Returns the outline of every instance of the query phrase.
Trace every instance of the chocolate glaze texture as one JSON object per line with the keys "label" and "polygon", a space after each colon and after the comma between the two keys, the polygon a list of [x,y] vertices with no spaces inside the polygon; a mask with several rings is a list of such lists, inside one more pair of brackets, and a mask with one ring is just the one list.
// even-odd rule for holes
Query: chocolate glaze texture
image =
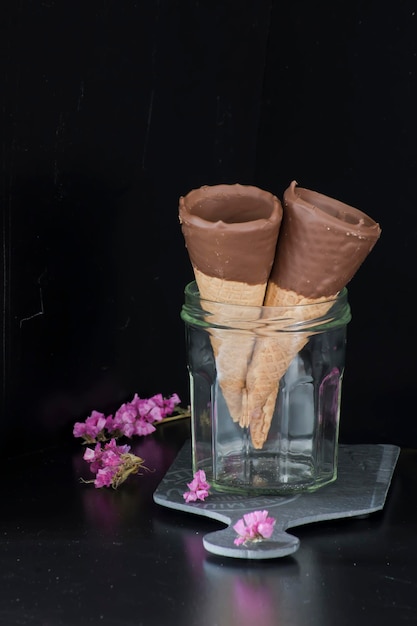
{"label": "chocolate glaze texture", "polygon": [[335,295],[349,282],[376,243],[381,233],[380,226],[362,211],[319,193],[298,187],[294,180],[285,192],[283,197],[284,213],[278,241],[276,258],[272,270],[270,280],[281,288],[291,290],[301,295],[313,298]]}
{"label": "chocolate glaze texture", "polygon": [[206,186],[191,191],[179,200],[179,219],[192,266],[207,275],[226,280],[241,282],[254,285],[267,282],[274,259],[277,240],[282,218],[282,203],[272,194],[256,187],[237,184]]}

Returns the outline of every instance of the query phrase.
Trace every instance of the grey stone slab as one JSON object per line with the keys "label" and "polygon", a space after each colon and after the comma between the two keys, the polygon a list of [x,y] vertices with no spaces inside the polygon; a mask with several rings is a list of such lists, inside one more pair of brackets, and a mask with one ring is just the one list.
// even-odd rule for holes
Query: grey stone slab
{"label": "grey stone slab", "polygon": [[[326,520],[363,516],[383,509],[400,450],[398,446],[383,444],[339,445],[338,476],[337,480],[313,493],[298,494],[290,496],[246,496],[219,492],[212,489],[205,501],[186,503],[183,496],[192,477],[191,453],[190,442],[186,442],[173,464],[154,493],[154,501],[162,506],[215,519],[227,526],[203,537],[203,545],[208,552],[218,555],[246,559],[269,559],[281,557],[294,553],[299,548],[300,542],[298,538],[286,532],[289,528]],[[277,520],[271,539],[239,546],[234,545],[234,539],[238,536],[232,527],[244,514],[255,510],[266,510]]]}

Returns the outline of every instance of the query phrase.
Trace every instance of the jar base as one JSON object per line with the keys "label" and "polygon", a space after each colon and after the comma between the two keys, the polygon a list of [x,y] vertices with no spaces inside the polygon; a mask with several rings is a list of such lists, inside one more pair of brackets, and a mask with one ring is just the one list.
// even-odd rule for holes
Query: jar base
{"label": "jar base", "polygon": [[285,495],[309,492],[313,492],[322,487],[335,481],[337,477],[337,470],[319,472],[304,458],[288,458],[271,454],[255,459],[243,459],[238,455],[225,458],[221,464],[217,461],[213,468],[209,462],[203,463],[198,469],[204,469],[208,480],[214,489],[220,492],[237,494],[256,497],[262,495]]}

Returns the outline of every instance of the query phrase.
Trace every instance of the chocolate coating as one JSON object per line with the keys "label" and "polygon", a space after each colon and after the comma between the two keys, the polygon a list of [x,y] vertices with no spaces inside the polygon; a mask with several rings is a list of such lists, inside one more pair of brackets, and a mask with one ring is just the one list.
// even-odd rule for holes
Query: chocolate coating
{"label": "chocolate coating", "polygon": [[380,226],[362,211],[319,193],[298,187],[294,180],[285,192],[283,197],[284,213],[277,248],[277,254],[271,274],[270,280],[282,288],[292,290],[301,295],[312,298],[335,295],[349,282],[376,243],[381,233]]}
{"label": "chocolate coating", "polygon": [[200,271],[209,276],[255,285],[265,283],[268,279],[274,259],[277,239],[282,218],[282,203],[272,194],[256,187],[237,184],[206,186],[191,191],[179,200],[179,217],[184,238],[192,265]]}

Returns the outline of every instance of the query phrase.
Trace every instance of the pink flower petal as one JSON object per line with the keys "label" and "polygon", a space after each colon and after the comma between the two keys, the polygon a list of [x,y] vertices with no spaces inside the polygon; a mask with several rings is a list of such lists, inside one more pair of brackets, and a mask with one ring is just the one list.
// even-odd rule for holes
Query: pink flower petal
{"label": "pink flower petal", "polygon": [[183,496],[186,502],[192,502],[197,500],[197,496],[195,492],[190,491],[183,493]]}
{"label": "pink flower petal", "polygon": [[95,451],[92,449],[88,447],[85,450],[83,457],[84,459],[85,460],[89,462],[94,460],[95,458]]}
{"label": "pink flower petal", "polygon": [[76,437],[83,437],[86,431],[86,427],[85,423],[77,422],[74,424],[73,431],[73,435]]}
{"label": "pink flower petal", "polygon": [[96,488],[100,488],[104,486],[108,486],[107,487],[111,486],[114,474],[115,473],[111,471],[107,468],[103,469],[98,470],[95,481],[94,482]]}
{"label": "pink flower petal", "polygon": [[135,434],[145,436],[150,434],[156,430],[156,429],[153,425],[142,418],[141,418],[136,421],[135,428]]}

